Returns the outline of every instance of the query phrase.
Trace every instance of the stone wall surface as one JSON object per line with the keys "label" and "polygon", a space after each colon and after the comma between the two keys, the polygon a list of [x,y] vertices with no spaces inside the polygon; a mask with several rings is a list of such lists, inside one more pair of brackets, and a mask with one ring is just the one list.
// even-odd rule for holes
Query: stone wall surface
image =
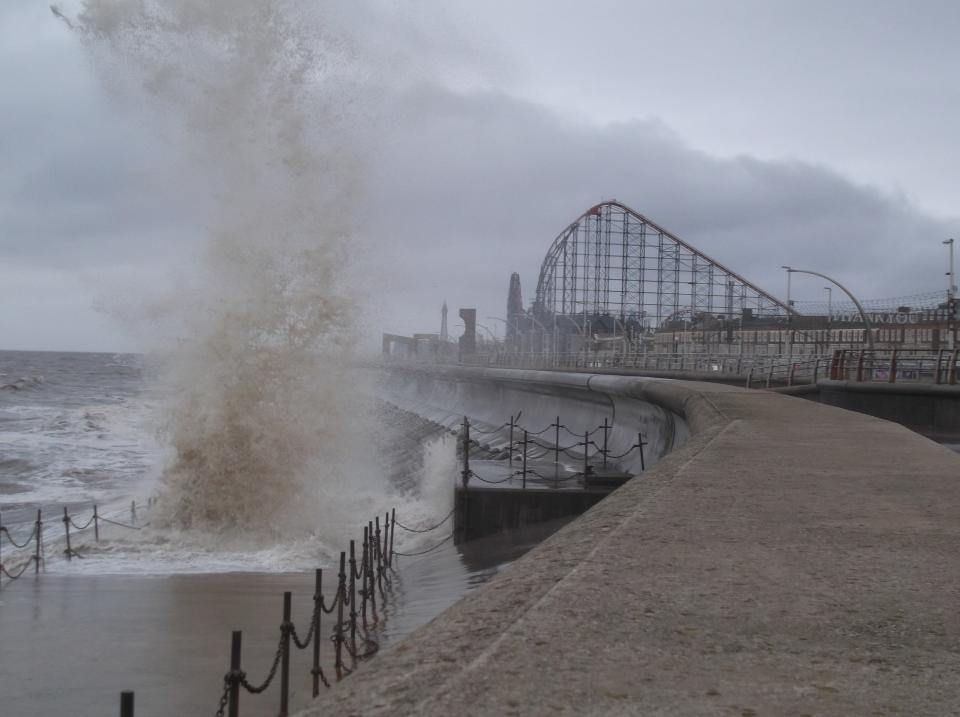
{"label": "stone wall surface", "polygon": [[[590,387],[650,402],[681,415],[690,427],[690,439],[650,471],[630,482],[427,625],[387,649],[317,701],[303,715],[813,715],[960,714],[960,457],[897,424],[790,396],[715,385],[602,376]],[[558,375],[503,371],[503,381],[557,381]]]}

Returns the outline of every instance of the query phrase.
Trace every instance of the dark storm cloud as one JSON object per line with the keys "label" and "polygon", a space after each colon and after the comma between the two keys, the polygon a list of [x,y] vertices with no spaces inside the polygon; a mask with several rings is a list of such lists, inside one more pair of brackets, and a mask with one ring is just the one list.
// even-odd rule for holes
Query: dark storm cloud
{"label": "dark storm cloud", "polygon": [[[480,306],[480,316],[503,316],[510,271],[521,271],[526,302],[532,300],[540,264],[553,238],[584,210],[603,199],[618,198],[773,294],[784,295],[783,263],[833,274],[863,296],[876,298],[944,288],[945,253],[940,243],[955,225],[924,214],[901,196],[852,182],[831,169],[797,161],[763,161],[746,156],[721,158],[691,148],[656,119],[599,126],[567,120],[541,107],[495,92],[457,94],[435,89],[421,89],[404,97],[390,142],[381,156],[375,234],[387,282],[379,298],[392,308],[383,315],[384,328],[437,331],[439,306],[444,297],[454,306]],[[822,282],[798,280],[796,298],[820,298]]]}

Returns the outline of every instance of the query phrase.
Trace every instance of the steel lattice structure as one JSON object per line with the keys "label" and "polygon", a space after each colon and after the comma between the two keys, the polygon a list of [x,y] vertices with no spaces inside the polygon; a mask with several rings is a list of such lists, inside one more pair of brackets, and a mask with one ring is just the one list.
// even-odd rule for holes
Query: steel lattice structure
{"label": "steel lattice structure", "polygon": [[796,312],[777,299],[624,204],[612,200],[592,207],[573,222],[554,240],[542,264],[532,313],[543,323],[563,316],[580,326],[601,317],[611,317],[627,327],[654,329],[677,317],[700,318],[738,317],[745,313],[758,317],[785,316]]}

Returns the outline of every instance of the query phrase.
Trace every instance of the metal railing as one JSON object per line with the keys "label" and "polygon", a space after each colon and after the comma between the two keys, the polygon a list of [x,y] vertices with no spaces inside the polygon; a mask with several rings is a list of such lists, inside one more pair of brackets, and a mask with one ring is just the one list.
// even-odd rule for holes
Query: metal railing
{"label": "metal railing", "polygon": [[[699,378],[706,374],[731,382],[743,381],[745,386],[754,388],[815,383],[826,378],[859,382],[918,383],[956,385],[958,369],[958,349],[941,349],[935,352],[913,349],[866,350],[858,349],[838,349],[828,355],[804,356],[785,354],[742,356],[719,354],[627,352],[619,353],[583,351],[565,354],[535,353],[505,353],[468,356],[459,361],[458,365],[529,369],[587,371],[595,370],[639,374],[647,372],[689,373]],[[399,359],[405,362],[418,359]]]}
{"label": "metal railing", "polygon": [[[526,490],[528,477],[539,478],[544,484],[559,488],[559,483],[576,478],[583,478],[585,482],[593,475],[596,466],[605,469],[637,450],[642,472],[645,468],[644,448],[647,444],[639,431],[635,443],[621,453],[615,455],[608,445],[612,426],[607,418],[599,425],[582,433],[573,431],[561,422],[560,416],[553,422],[541,429],[534,431],[520,425],[519,415],[511,415],[507,421],[491,429],[477,429],[465,415],[461,424],[458,448],[462,462],[461,479],[463,487],[467,489],[471,477],[487,484],[500,484],[510,482],[519,476],[522,490]],[[474,449],[490,448],[471,436],[474,434],[491,436],[501,432],[507,432],[506,438],[508,470],[505,477],[491,480],[480,475],[471,469],[470,460]],[[540,460],[553,454],[554,475],[544,475],[529,466],[530,460]],[[560,468],[561,455],[582,462],[582,471],[560,477]],[[537,437],[549,432],[553,432],[553,443],[543,443]],[[561,445],[561,430],[574,441],[566,446]],[[521,470],[513,470],[514,460],[521,460]],[[522,440],[515,440],[516,434],[522,435]],[[519,447],[519,458],[514,456]]]}

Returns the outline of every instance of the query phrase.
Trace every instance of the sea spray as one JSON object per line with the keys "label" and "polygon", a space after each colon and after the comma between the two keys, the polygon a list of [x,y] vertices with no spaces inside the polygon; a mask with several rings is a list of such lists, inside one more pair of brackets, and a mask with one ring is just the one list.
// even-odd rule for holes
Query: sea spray
{"label": "sea spray", "polygon": [[186,182],[208,193],[208,244],[193,275],[157,312],[178,338],[178,346],[161,357],[163,385],[170,398],[165,434],[172,451],[163,473],[161,511],[171,525],[221,533],[302,534],[323,526],[331,543],[343,524],[360,519],[349,512],[385,488],[364,458],[364,415],[349,369],[362,302],[352,289],[349,267],[362,192],[374,96],[360,40],[346,14],[275,0],[88,0],[72,25],[84,36],[96,62],[121,87],[139,86],[150,109],[173,121],[169,134],[192,160]]}

